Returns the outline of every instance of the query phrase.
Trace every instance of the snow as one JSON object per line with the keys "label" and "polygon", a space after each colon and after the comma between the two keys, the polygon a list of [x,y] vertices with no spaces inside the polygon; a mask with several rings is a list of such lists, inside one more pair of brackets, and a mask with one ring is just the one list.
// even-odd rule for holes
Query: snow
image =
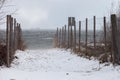
{"label": "snow", "polygon": [[109,66],[105,66],[105,64],[100,64],[100,66],[98,61],[93,59],[91,60],[86,59],[78,56],[73,53],[70,52],[70,50],[67,50],[55,48],[53,49],[47,49],[35,50],[17,51],[16,53],[16,57],[17,55],[18,59],[15,59],[11,65],[11,67],[9,68],[3,67],[5,66],[0,67],[0,80],[118,80],[120,77],[120,68],[119,66],[115,67],[113,67],[111,63]]}

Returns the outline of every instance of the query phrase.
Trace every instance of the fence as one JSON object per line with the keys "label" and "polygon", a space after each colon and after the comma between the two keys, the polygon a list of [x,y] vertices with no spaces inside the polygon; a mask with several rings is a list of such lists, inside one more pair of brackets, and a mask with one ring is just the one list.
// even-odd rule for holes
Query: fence
{"label": "fence", "polygon": [[[8,67],[10,67],[10,64],[14,58],[15,51],[18,49],[22,50],[23,46],[22,34],[21,25],[18,23],[17,23],[16,19],[11,16],[12,15],[7,15],[6,22],[6,39],[5,43],[4,48],[1,49],[0,52],[1,50],[0,57],[1,57],[0,60],[0,64],[4,64]],[[0,45],[2,48],[3,46],[4,45]]]}
{"label": "fence", "polygon": [[[78,26],[77,24],[76,26],[77,22],[75,21],[75,17],[69,17],[68,20],[68,26],[67,28],[65,24],[65,26],[59,29],[58,27],[56,33],[55,38],[55,47],[70,49],[76,53],[81,56],[85,56],[85,57],[89,58],[93,56],[99,59],[100,61],[105,62],[112,61],[110,62],[116,63],[118,64],[120,60],[120,52],[119,47],[120,38],[119,33],[120,31],[117,30],[116,18],[114,17],[117,15],[111,15],[111,21],[107,19],[109,18],[104,17],[99,19],[94,16],[93,19],[90,19],[86,18],[85,21],[78,21]],[[120,21],[118,20],[117,20],[118,22]],[[99,21],[100,20],[102,21]],[[98,23],[99,22],[101,23]]]}

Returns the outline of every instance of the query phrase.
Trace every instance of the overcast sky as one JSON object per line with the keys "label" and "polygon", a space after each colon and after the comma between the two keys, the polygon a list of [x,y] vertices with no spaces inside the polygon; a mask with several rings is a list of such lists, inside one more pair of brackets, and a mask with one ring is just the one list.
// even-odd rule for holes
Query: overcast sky
{"label": "overcast sky", "polygon": [[91,18],[95,15],[98,17],[108,16],[109,12],[110,14],[111,2],[113,1],[117,1],[115,0],[12,0],[12,2],[10,4],[16,5],[13,7],[18,10],[15,15],[12,15],[17,18],[20,23],[22,24],[22,28],[25,29],[31,29],[35,28],[40,29],[56,29],[56,27],[60,27],[64,25],[65,24],[67,24],[67,20],[68,16],[72,16],[77,18],[77,22],[79,20],[85,20],[86,17]]}

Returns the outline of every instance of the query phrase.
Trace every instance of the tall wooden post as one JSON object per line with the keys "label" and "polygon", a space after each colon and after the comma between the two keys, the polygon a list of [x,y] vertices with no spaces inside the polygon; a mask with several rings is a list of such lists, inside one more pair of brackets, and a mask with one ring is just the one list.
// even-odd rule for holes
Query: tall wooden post
{"label": "tall wooden post", "polygon": [[74,17],[74,50],[76,53],[76,22]]}
{"label": "tall wooden post", "polygon": [[13,44],[13,19],[14,18],[10,17],[10,62],[12,60],[13,52],[13,47],[14,49]]}
{"label": "tall wooden post", "polygon": [[58,29],[58,47],[60,47],[59,43],[60,45],[60,38],[59,27]]}
{"label": "tall wooden post", "polygon": [[10,42],[9,44],[10,40],[10,15],[7,15],[7,19],[6,22],[7,20],[6,24],[7,22],[6,35],[6,41],[7,51],[7,55],[6,59],[7,63],[7,67],[10,67]]}
{"label": "tall wooden post", "polygon": [[58,47],[58,36],[59,38],[58,33],[58,28],[57,26],[56,37],[57,40],[56,47]]}
{"label": "tall wooden post", "polygon": [[94,35],[93,33],[94,39],[94,50],[96,47],[96,17],[94,15]]}
{"label": "tall wooden post", "polygon": [[88,19],[86,17],[86,38],[85,42],[86,52],[86,56],[87,54],[87,45],[88,37],[87,39],[88,31]]}
{"label": "tall wooden post", "polygon": [[16,46],[16,19],[14,19],[14,54],[17,49]]}
{"label": "tall wooden post", "polygon": [[[117,42],[117,23],[116,19],[117,19],[115,14],[111,15],[111,21],[112,35],[112,48],[113,60],[113,64],[117,63],[118,61],[117,53],[118,54],[119,54],[118,51],[119,47],[118,49]],[[118,43],[118,45],[119,45],[119,44]]]}
{"label": "tall wooden post", "polygon": [[21,25],[19,23],[19,49],[22,50],[22,43],[23,45],[22,40],[22,34]]}
{"label": "tall wooden post", "polygon": [[62,49],[64,46],[64,27],[62,27]]}
{"label": "tall wooden post", "polygon": [[64,36],[65,42],[64,40],[65,43],[64,44],[66,48],[66,36],[67,38],[66,33],[66,24],[65,26]]}
{"label": "tall wooden post", "polygon": [[19,37],[18,41],[19,40],[18,42],[20,43],[18,43],[19,45],[19,50],[22,50],[22,36],[21,25],[19,24],[18,28],[19,26],[19,35],[18,33]]}
{"label": "tall wooden post", "polygon": [[19,26],[18,28],[19,24],[17,22],[16,31],[16,49],[20,49],[17,47],[19,46],[18,44],[18,40],[19,36],[18,38],[19,34],[18,36],[19,32]]}
{"label": "tall wooden post", "polygon": [[18,25],[18,30],[17,28],[18,32],[18,48],[20,51],[20,32],[19,23]]}
{"label": "tall wooden post", "polygon": [[81,51],[81,47],[80,49],[81,43],[81,21],[79,21],[79,51]]}
{"label": "tall wooden post", "polygon": [[61,49],[61,29],[60,27],[59,38],[59,42],[60,40],[59,45]]}
{"label": "tall wooden post", "polygon": [[106,17],[104,17],[104,40],[105,48],[105,52],[106,54],[106,49],[107,45],[106,40]]}
{"label": "tall wooden post", "polygon": [[72,18],[68,17],[68,48],[70,48],[70,31],[71,19]]}
{"label": "tall wooden post", "polygon": [[72,25],[69,27],[71,27],[70,38],[70,46],[72,50],[73,42],[73,34]]}

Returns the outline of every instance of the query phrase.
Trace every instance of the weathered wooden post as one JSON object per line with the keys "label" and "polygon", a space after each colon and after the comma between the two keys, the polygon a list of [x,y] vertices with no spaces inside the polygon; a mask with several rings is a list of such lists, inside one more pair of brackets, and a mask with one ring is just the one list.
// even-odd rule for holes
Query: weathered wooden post
{"label": "weathered wooden post", "polygon": [[118,35],[119,35],[117,31],[118,31],[117,28],[117,18],[115,14],[112,14],[111,17],[111,21],[112,35],[112,46],[113,50],[112,48],[113,60],[113,64],[118,63],[116,64],[120,64],[119,56],[120,57],[119,55],[120,53],[119,54],[119,49],[118,44],[119,46],[118,41]]}
{"label": "weathered wooden post", "polygon": [[18,48],[20,51],[20,30],[19,23],[17,29],[18,27],[17,31],[18,29]]}
{"label": "weathered wooden post", "polygon": [[58,39],[59,35],[58,37],[58,28],[57,26],[56,38],[57,40],[56,47],[58,47],[58,41],[59,43]]}
{"label": "weathered wooden post", "polygon": [[10,42],[9,44],[10,40],[10,15],[7,15],[7,19],[6,22],[7,20],[6,24],[7,22],[6,35],[6,41],[7,51],[7,55],[6,59],[7,63],[7,67],[10,67]]}
{"label": "weathered wooden post", "polygon": [[61,46],[63,49],[64,43],[63,45],[64,41],[64,28],[62,27],[61,33],[62,31],[61,35],[62,39],[61,37],[62,41],[61,42],[62,46]]}
{"label": "weathered wooden post", "polygon": [[94,50],[96,47],[96,17],[94,15],[93,19],[94,19],[93,25],[94,23],[94,32],[93,36],[94,40]]}
{"label": "weathered wooden post", "polygon": [[66,24],[65,26],[64,37],[65,40],[64,41],[65,43],[64,44],[66,49],[66,36],[67,38],[66,33]]}
{"label": "weathered wooden post", "polygon": [[70,28],[69,28],[71,24],[71,19],[72,18],[68,17],[68,48],[70,48]]}
{"label": "weathered wooden post", "polygon": [[74,50],[76,53],[76,22],[74,17],[73,16],[73,20],[74,32]]}
{"label": "weathered wooden post", "polygon": [[79,53],[81,50],[80,45],[81,47],[81,21],[79,21]]}
{"label": "weathered wooden post", "polygon": [[106,17],[104,17],[104,38],[105,50],[105,54],[106,52],[107,45],[106,38]]}
{"label": "weathered wooden post", "polygon": [[57,39],[58,43],[57,41],[57,47],[59,47],[59,28],[57,28],[57,35],[58,35]]}
{"label": "weathered wooden post", "polygon": [[71,29],[70,34],[70,45],[72,51],[73,45],[73,34],[72,25],[70,25]]}
{"label": "weathered wooden post", "polygon": [[87,39],[88,31],[88,18],[86,18],[86,33],[85,37],[86,37],[85,43],[86,53],[85,52],[86,56],[88,54],[87,49],[87,45],[88,37]]}
{"label": "weathered wooden post", "polygon": [[60,27],[59,38],[59,42],[60,40],[59,45],[61,49],[61,29]]}
{"label": "weathered wooden post", "polygon": [[19,23],[19,49],[22,50],[22,43],[23,45],[22,40],[22,34],[21,25]]}
{"label": "weathered wooden post", "polygon": [[19,26],[18,28],[19,24],[17,22],[16,31],[16,49],[20,49],[18,47],[18,38],[19,34],[18,36],[19,32],[18,34],[19,29],[18,31]]}
{"label": "weathered wooden post", "polygon": [[14,18],[10,17],[10,62],[12,60],[13,52],[14,49],[13,44],[13,19]]}
{"label": "weathered wooden post", "polygon": [[14,19],[14,54],[17,49],[16,46],[16,19]]}

